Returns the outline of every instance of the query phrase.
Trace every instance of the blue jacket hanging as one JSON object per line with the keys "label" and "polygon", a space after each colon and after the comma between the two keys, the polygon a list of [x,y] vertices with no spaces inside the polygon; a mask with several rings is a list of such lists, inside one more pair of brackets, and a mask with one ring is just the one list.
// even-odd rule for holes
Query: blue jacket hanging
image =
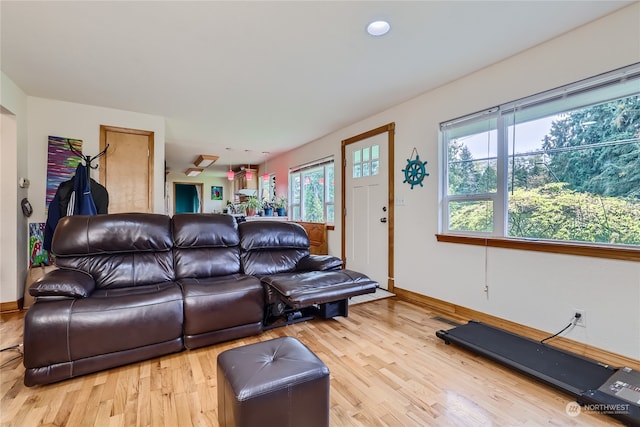
{"label": "blue jacket hanging", "polygon": [[79,163],[76,172],[74,180],[74,188],[67,209],[67,215],[93,215],[97,214],[97,209],[91,194],[91,190],[88,175],[87,167]]}

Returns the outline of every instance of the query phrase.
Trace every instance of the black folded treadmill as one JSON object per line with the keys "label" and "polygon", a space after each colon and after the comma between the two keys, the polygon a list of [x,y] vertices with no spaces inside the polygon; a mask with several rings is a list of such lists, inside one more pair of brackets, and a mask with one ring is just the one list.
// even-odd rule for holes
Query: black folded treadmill
{"label": "black folded treadmill", "polygon": [[620,420],[627,425],[640,426],[640,373],[627,368],[617,369],[588,358],[476,321],[471,321],[466,324],[447,330],[439,330],[435,334],[447,344],[451,343],[472,351],[543,382],[573,396],[581,406],[588,405],[589,409],[604,413]]}

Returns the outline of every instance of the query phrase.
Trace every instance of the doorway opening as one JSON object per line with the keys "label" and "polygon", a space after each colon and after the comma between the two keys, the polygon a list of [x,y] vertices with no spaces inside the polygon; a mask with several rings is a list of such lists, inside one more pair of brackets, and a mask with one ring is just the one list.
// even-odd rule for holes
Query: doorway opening
{"label": "doorway opening", "polygon": [[203,183],[174,183],[174,214],[185,213],[202,213],[203,199]]}

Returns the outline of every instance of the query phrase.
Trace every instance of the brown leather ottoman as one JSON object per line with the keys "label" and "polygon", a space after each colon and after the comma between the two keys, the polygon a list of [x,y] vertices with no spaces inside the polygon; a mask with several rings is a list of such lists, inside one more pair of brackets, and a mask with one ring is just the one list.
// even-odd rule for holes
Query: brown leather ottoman
{"label": "brown leather ottoman", "polygon": [[218,420],[221,427],[324,427],[329,426],[329,370],[316,355],[297,339],[292,337],[282,337],[223,351],[217,358]]}

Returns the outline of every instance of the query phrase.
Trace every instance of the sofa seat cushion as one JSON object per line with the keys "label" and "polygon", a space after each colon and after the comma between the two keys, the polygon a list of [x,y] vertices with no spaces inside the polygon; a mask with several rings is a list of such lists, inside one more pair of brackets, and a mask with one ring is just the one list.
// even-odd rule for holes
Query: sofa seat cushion
{"label": "sofa seat cushion", "polygon": [[330,271],[313,271],[275,274],[261,277],[261,281],[282,298],[285,303],[295,309],[307,307],[313,305],[342,300],[354,296],[375,292],[378,283],[361,273],[345,269]]}
{"label": "sofa seat cushion", "polygon": [[205,278],[189,278],[180,280],[184,296],[184,336],[191,336],[262,321],[264,312],[264,290],[259,280],[255,277],[242,274],[233,274],[233,275]]}
{"label": "sofa seat cushion", "polygon": [[183,313],[182,294],[179,286],[174,281],[160,284],[143,286],[130,289],[95,290],[90,298],[76,299],[68,299],[38,302],[31,307],[25,317],[24,341],[25,353],[24,364],[27,369],[65,362],[157,344],[181,338]]}

